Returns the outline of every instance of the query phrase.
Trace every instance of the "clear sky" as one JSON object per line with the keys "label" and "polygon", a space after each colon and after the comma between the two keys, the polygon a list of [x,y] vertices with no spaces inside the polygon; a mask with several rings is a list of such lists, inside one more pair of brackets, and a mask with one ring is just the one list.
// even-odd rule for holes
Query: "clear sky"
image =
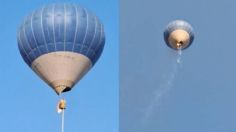
{"label": "clear sky", "polygon": [[[120,9],[120,45],[120,122],[120,131],[123,132],[236,132],[236,126],[235,124],[236,120],[236,69],[235,71],[236,63],[236,45],[234,40],[236,33],[236,7],[235,9],[236,2],[232,0],[168,0],[121,0]],[[163,39],[163,32],[166,25],[171,21],[176,19],[183,19],[189,22],[193,26],[195,33],[195,39],[192,45],[182,53],[182,64],[178,68],[169,90],[164,90],[167,86],[168,81],[173,73],[176,62],[176,52],[167,47]],[[162,95],[158,95],[161,91]]]}
{"label": "clear sky", "polygon": [[77,3],[93,11],[100,19],[105,26],[106,42],[105,47],[102,55],[96,64],[91,70],[75,87],[71,92],[64,94],[68,104],[65,115],[65,131],[72,132],[118,132],[118,47],[118,0],[100,0],[98,1],[90,0],[24,0],[1,0],[0,9],[0,26],[1,24],[0,36],[1,48],[0,55],[1,65],[0,63],[1,82],[0,105],[1,103],[0,116],[0,132],[60,132],[60,117],[56,111],[56,105],[59,99],[55,92],[41,80],[35,74],[25,63],[21,57],[18,50],[16,36],[17,30],[23,20],[23,18],[35,9],[47,4],[55,2],[66,2]]}

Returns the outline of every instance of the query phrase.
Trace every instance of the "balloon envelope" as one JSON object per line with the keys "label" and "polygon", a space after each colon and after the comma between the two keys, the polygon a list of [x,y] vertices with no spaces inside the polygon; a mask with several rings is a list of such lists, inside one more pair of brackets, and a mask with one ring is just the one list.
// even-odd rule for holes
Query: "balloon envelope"
{"label": "balloon envelope", "polygon": [[194,39],[194,35],[192,26],[188,23],[186,21],[180,20],[177,20],[170,22],[167,26],[164,32],[164,39],[166,43],[169,47],[177,50],[180,49],[185,49],[189,47],[192,43]]}
{"label": "balloon envelope", "polygon": [[97,16],[88,10],[77,5],[73,4],[52,4],[43,7],[33,12],[25,18],[18,31],[17,37],[19,50],[25,62],[47,83],[59,94],[66,91],[70,90],[96,62],[102,53],[105,42],[105,37],[104,30],[103,26]]}

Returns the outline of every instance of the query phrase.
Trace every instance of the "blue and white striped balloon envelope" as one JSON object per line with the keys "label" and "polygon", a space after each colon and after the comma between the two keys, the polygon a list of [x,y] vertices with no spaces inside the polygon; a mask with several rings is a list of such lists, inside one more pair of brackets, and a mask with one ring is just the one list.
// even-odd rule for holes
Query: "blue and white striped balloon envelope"
{"label": "blue and white striped balloon envelope", "polygon": [[177,20],[170,22],[167,26],[164,32],[164,39],[167,45],[171,48],[176,50],[180,50],[188,48],[192,43],[194,39],[194,35],[192,26],[187,22],[182,20]]}
{"label": "blue and white striped balloon envelope", "polygon": [[32,13],[25,18],[18,31],[17,37],[19,50],[25,62],[48,84],[55,90],[57,94],[68,91],[88,72],[90,68],[94,66],[96,62],[99,58],[103,50],[105,42],[105,38],[104,29],[98,17],[90,11],[80,6],[73,4],[50,4],[32,12]]}

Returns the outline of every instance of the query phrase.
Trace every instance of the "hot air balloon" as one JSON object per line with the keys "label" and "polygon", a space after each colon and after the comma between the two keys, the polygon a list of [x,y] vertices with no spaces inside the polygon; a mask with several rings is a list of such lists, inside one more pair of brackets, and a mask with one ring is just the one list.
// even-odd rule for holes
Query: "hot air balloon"
{"label": "hot air balloon", "polygon": [[18,31],[17,40],[20,53],[24,60],[31,69],[42,79],[50,86],[54,89],[57,94],[71,90],[76,83],[93,67],[99,58],[103,50],[105,42],[105,38],[104,29],[102,24],[98,17],[93,13],[85,8],[78,5],[72,4],[61,4],[51,4],[38,9],[34,11],[29,15],[25,18]]}
{"label": "hot air balloon", "polygon": [[176,50],[180,50],[188,48],[192,43],[194,39],[194,36],[193,29],[190,24],[185,21],[181,20],[176,20],[171,22],[167,25],[167,26],[164,32],[164,39],[167,45],[171,48]]}

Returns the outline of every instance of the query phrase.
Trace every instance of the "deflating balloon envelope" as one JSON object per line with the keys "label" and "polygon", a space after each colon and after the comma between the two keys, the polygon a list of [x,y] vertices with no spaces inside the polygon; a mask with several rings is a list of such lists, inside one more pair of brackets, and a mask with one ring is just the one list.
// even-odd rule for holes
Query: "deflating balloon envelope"
{"label": "deflating balloon envelope", "polygon": [[170,22],[167,26],[164,32],[164,38],[166,43],[169,47],[174,49],[176,50],[180,50],[188,48],[190,46],[194,39],[194,36],[193,29],[190,24],[185,21],[181,20],[177,20]]}
{"label": "deflating balloon envelope", "polygon": [[77,5],[73,4],[50,4],[52,5],[45,6],[33,12],[25,18],[18,31],[18,44],[19,50],[25,62],[48,84],[55,90],[57,94],[68,91],[77,83],[96,62],[102,53],[105,42],[105,36],[103,26],[97,16],[88,10]]}

